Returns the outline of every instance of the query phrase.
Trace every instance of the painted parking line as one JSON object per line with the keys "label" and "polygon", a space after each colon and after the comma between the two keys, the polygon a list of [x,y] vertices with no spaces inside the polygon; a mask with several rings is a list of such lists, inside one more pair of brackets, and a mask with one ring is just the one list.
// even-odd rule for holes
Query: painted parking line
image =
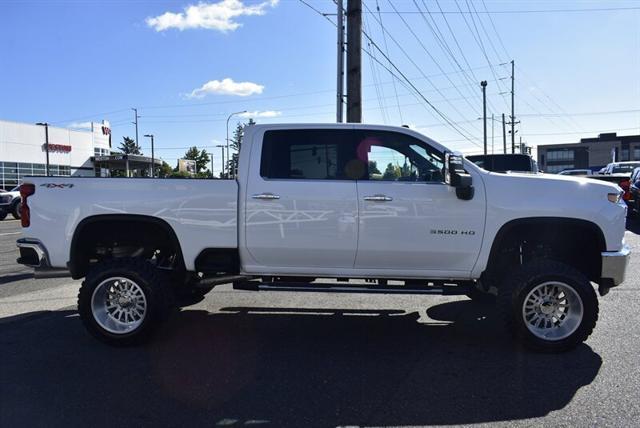
{"label": "painted parking line", "polygon": [[9,233],[0,233],[0,236],[4,236],[20,234],[23,232],[11,232]]}

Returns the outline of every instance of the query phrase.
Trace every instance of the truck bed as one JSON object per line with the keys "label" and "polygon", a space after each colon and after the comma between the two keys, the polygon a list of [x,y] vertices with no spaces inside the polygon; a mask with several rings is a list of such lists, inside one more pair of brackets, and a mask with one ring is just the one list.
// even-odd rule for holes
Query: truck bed
{"label": "truck bed", "polygon": [[187,269],[193,269],[194,260],[202,249],[209,247],[222,248],[237,248],[237,204],[238,186],[235,180],[120,178],[26,177],[23,182],[35,184],[35,194],[28,198],[31,215],[31,226],[23,229],[24,238],[36,238],[43,243],[49,252],[48,257],[52,267],[65,268],[69,258],[70,243],[77,225],[83,220],[95,215],[125,215],[130,214],[151,216],[166,221],[174,230],[183,250],[183,254]]}

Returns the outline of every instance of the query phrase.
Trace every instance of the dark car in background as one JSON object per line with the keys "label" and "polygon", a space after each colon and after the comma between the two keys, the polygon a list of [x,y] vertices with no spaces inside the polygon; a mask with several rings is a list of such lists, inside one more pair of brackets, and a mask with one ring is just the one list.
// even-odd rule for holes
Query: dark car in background
{"label": "dark car in background", "polygon": [[531,158],[531,156],[523,154],[492,154],[490,155],[474,155],[466,156],[466,158],[481,168],[489,171],[502,173],[511,172],[528,172],[537,173],[538,169],[537,162]]}
{"label": "dark car in background", "polygon": [[636,215],[640,213],[640,167],[636,167],[633,171],[630,180],[629,190],[630,196],[629,209]]}

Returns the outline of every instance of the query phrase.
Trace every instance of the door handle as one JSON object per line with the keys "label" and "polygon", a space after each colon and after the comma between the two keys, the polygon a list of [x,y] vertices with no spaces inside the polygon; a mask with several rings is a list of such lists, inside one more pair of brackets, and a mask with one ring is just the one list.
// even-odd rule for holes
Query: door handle
{"label": "door handle", "polygon": [[281,196],[270,193],[263,193],[259,194],[256,194],[252,196],[253,199],[266,200],[276,200],[281,198],[279,197]]}
{"label": "door handle", "polygon": [[393,198],[385,195],[379,194],[371,196],[365,196],[364,199],[366,201],[387,202],[393,200]]}

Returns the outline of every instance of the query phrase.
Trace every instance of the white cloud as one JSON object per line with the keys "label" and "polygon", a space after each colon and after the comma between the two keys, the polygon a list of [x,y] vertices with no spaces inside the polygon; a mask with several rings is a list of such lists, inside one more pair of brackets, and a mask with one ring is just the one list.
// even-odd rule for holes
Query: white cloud
{"label": "white cloud", "polygon": [[72,122],[67,125],[67,128],[74,129],[91,129],[92,125],[92,122]]}
{"label": "white cloud", "polygon": [[150,17],[146,19],[146,24],[158,32],[170,29],[177,29],[181,31],[188,29],[203,29],[216,30],[224,33],[235,30],[243,25],[236,21],[236,18],[243,16],[254,16],[265,15],[267,7],[274,7],[278,4],[279,0],[267,0],[257,4],[251,5],[246,5],[240,0],[222,0],[216,3],[209,3],[201,2],[196,5],[190,5],[184,8],[184,12],[175,13],[171,12],[165,12],[164,14],[154,17]]}
{"label": "white cloud", "polygon": [[261,94],[265,86],[251,82],[236,82],[230,78],[226,78],[221,81],[217,80],[208,81],[199,88],[195,89],[190,93],[185,96],[188,98],[202,98],[208,94],[231,95],[244,97],[256,94]]}
{"label": "white cloud", "polygon": [[271,118],[278,117],[282,115],[282,111],[267,110],[265,111],[249,111],[238,115],[244,118]]}

